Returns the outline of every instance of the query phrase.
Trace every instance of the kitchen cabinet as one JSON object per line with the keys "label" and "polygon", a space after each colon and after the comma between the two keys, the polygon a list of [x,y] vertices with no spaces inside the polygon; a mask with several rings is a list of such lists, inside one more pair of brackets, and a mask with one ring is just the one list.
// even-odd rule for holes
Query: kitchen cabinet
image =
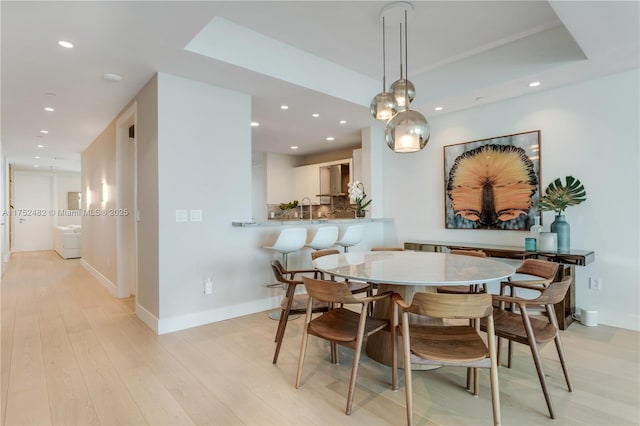
{"label": "kitchen cabinet", "polygon": [[312,205],[319,205],[320,201],[318,196],[320,187],[320,179],[319,164],[311,164],[313,165],[302,166],[294,168],[292,177],[293,179],[293,198],[301,202],[304,197],[309,197]]}

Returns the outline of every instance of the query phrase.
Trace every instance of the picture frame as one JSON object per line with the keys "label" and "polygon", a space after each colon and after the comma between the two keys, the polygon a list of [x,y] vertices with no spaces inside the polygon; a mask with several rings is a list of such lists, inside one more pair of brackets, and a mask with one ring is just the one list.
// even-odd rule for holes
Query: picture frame
{"label": "picture frame", "polygon": [[541,155],[541,130],[536,130],[444,146],[445,229],[480,229],[528,231],[537,215],[542,220],[541,214],[537,206],[541,191],[540,161]]}

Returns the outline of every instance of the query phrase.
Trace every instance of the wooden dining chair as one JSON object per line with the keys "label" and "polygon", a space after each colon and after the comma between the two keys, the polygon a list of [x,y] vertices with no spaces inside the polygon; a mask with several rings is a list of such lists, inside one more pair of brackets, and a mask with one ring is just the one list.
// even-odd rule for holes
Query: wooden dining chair
{"label": "wooden dining chair", "polygon": [[[300,388],[304,361],[309,335],[317,336],[334,344],[346,346],[354,350],[353,360],[345,414],[351,414],[359,361],[365,338],[389,326],[390,322],[389,318],[375,318],[367,315],[369,303],[391,297],[392,292],[387,292],[370,297],[356,298],[351,292],[347,283],[330,281],[303,277],[304,284],[310,297],[307,303],[307,308],[303,332],[295,387]],[[312,319],[314,302],[329,303],[330,309],[325,313]],[[359,313],[349,309],[343,305],[360,305]],[[397,376],[394,372],[392,379],[392,388],[397,389]],[[392,342],[392,351],[395,351],[395,344]]]}
{"label": "wooden dining chair", "polygon": [[[519,288],[530,290],[538,290],[547,287],[556,277],[560,264],[550,261],[530,258],[524,260],[520,266],[516,269],[516,273],[506,281],[501,282],[500,287],[500,295],[508,295],[516,297],[516,289]],[[507,366],[511,367],[513,348],[513,341],[509,340],[508,345],[508,351]],[[501,350],[502,346],[500,337],[498,339],[498,359],[501,360]],[[529,308],[531,313],[532,310],[541,310],[539,305]],[[507,307],[515,312],[517,306],[513,304]],[[517,287],[510,284],[517,283]]]}
{"label": "wooden dining chair", "polygon": [[[306,314],[308,295],[304,294],[295,295],[296,286],[303,285],[301,278],[296,276],[305,273],[314,273],[318,272],[314,270],[286,270],[278,260],[274,260],[271,264],[275,279],[285,287],[285,295],[280,304],[281,310],[278,326],[275,338],[276,346],[272,363],[276,365],[284,336],[285,331],[290,315],[299,314]],[[315,313],[328,311],[328,303],[315,302],[312,311]]]}
{"label": "wooden dining chair", "polygon": [[[407,421],[409,425],[413,425],[412,379],[412,364],[448,366],[460,366],[470,368],[489,368],[494,425],[500,424],[500,408],[495,337],[493,331],[493,310],[491,294],[458,294],[416,293],[410,305],[406,303],[399,294],[395,293],[391,296],[393,301],[392,318],[392,341],[395,341],[395,336],[398,325],[398,308],[402,311],[401,332],[403,342]],[[429,325],[409,323],[409,313],[441,319],[475,319],[474,325]],[[487,335],[488,348],[479,333],[481,317],[485,319],[489,331]],[[395,377],[398,364],[397,355],[394,351],[392,362],[392,377]]]}
{"label": "wooden dining chair", "polygon": [[[438,293],[461,294],[465,294],[483,292],[487,293],[486,283],[482,283],[482,288],[480,288],[480,283],[476,284],[468,285],[446,286],[440,286],[436,288]],[[485,252],[481,250],[473,250],[453,249],[449,251],[449,254],[471,256],[475,257],[486,258],[487,256]]]}
{"label": "wooden dining chair", "polygon": [[[506,339],[529,346],[551,418],[555,418],[553,407],[539,352],[539,348],[550,341],[554,341],[569,392],[573,391],[569,376],[555,311],[553,305],[564,299],[571,283],[571,277],[566,277],[562,281],[550,283],[546,288],[541,287],[533,288],[527,284],[522,285],[511,281],[510,286],[532,289],[542,293],[535,299],[526,299],[510,296],[494,295],[493,300],[500,303],[500,308],[494,308],[494,329],[497,337]],[[532,306],[544,306],[546,313],[546,317],[534,318],[529,315],[528,310]],[[519,314],[505,309],[507,304],[516,304],[519,309]],[[482,328],[491,333],[487,325],[483,323]]]}

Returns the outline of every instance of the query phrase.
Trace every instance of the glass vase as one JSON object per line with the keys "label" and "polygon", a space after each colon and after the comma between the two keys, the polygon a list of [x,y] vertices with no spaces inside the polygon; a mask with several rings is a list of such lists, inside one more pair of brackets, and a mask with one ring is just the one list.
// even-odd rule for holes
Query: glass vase
{"label": "glass vase", "polygon": [[554,221],[550,226],[550,231],[557,234],[557,251],[560,253],[566,253],[570,251],[570,226],[568,222],[566,222],[564,215],[556,215]]}

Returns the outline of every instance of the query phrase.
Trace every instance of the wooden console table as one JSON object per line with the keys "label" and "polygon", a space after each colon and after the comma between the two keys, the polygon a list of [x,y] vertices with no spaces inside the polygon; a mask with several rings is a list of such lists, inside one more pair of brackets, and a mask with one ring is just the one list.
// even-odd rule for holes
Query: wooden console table
{"label": "wooden console table", "polygon": [[561,264],[555,281],[561,280],[567,276],[571,276],[571,285],[564,300],[554,306],[560,329],[565,330],[573,321],[573,315],[575,311],[575,266],[584,266],[591,263],[596,259],[594,251],[571,250],[566,253],[532,251],[525,251],[523,247],[507,246],[476,243],[467,243],[432,241],[417,241],[415,242],[405,242],[403,247],[407,250],[435,252],[441,252],[454,249],[470,249],[483,250],[489,257],[495,257],[516,259],[537,258],[556,262]]}

